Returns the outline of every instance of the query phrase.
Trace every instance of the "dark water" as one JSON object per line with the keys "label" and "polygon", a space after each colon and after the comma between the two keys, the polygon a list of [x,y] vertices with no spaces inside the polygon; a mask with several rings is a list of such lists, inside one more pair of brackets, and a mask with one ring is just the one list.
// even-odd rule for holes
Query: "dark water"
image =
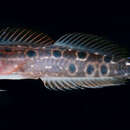
{"label": "dark water", "polygon": [[[90,89],[83,91],[77,91],[62,93],[64,92],[57,92],[46,90],[40,80],[24,80],[16,81],[0,80],[0,86],[9,90],[8,93],[5,93],[0,96],[0,127],[8,129],[13,128],[20,129],[45,129],[49,128],[54,129],[72,129],[79,128],[80,130],[84,129],[93,128],[99,129],[100,128],[120,128],[124,129],[125,127],[129,126],[130,111],[130,80],[126,85],[122,86],[111,87],[99,89]],[[96,34],[103,36],[111,40],[116,41],[122,46],[129,49],[130,45],[130,15],[128,14],[127,7],[121,8],[116,6],[112,7],[103,3],[107,6],[99,6],[96,3],[91,6],[81,2],[74,4],[67,3],[59,5],[51,2],[47,4],[43,2],[41,4],[36,1],[35,2],[31,1],[31,3],[11,3],[1,4],[0,21],[1,26],[23,27],[30,28],[35,30],[42,31],[50,35],[55,40],[65,33],[70,32],[82,32]]]}

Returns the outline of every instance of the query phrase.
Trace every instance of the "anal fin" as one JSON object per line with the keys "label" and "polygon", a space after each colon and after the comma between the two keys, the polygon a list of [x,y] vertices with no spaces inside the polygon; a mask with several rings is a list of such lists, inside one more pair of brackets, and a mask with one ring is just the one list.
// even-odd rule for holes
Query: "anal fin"
{"label": "anal fin", "polygon": [[86,77],[78,78],[67,78],[69,77],[59,78],[61,77],[57,78],[53,77],[54,78],[50,77],[52,78],[41,78],[41,79],[43,82],[46,88],[48,88],[54,90],[64,90],[62,91],[67,90],[79,89],[90,88],[100,88],[110,86],[112,86],[124,84],[125,80],[120,78],[107,77],[103,78],[105,77],[101,78],[102,77],[93,78],[84,78]]}

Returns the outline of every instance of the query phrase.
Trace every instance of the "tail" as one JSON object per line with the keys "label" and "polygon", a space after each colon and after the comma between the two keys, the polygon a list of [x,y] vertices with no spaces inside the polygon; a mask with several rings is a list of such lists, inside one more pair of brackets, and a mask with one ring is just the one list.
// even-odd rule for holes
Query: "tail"
{"label": "tail", "polygon": [[126,68],[126,74],[128,79],[130,79],[130,57],[128,57],[126,63],[125,62]]}
{"label": "tail", "polygon": [[125,79],[130,79],[130,57],[126,57],[128,58],[122,59],[118,62],[118,74],[121,75],[121,76],[127,78]]}

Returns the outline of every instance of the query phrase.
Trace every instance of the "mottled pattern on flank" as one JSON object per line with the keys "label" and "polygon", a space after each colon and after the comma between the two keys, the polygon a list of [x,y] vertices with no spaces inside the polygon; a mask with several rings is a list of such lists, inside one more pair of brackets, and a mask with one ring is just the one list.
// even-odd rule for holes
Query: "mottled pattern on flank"
{"label": "mottled pattern on flank", "polygon": [[[102,76],[106,75],[101,73],[105,73],[105,69],[104,67],[102,70],[101,65],[104,64],[108,64],[109,67],[109,63],[104,62],[103,60],[103,56],[86,52],[86,55],[84,55],[85,61],[80,60],[77,54],[77,51],[67,49],[63,49],[51,48],[47,47],[49,48],[36,49],[38,55],[36,59],[36,57],[32,57],[32,61],[31,58],[27,60],[31,60],[25,66],[26,72],[28,72],[28,74],[31,70],[33,76],[35,72],[36,75],[39,75],[39,77],[43,75],[49,77],[83,77],[92,76],[94,77]],[[110,75],[114,72],[112,71],[107,71],[107,74]],[[32,67],[28,67],[31,65],[32,65]],[[106,69],[110,69],[108,68],[106,68]],[[91,73],[93,74],[90,74]]]}
{"label": "mottled pattern on flank", "polygon": [[[49,47],[41,48],[25,48],[23,52],[23,48],[19,47],[15,48],[11,47],[13,48],[8,48],[8,51],[6,50],[0,49],[0,56],[3,58],[7,57],[10,61],[10,62],[13,61],[14,58],[16,62],[20,60],[21,59],[15,59],[15,57],[17,57],[19,54],[19,58],[23,58],[23,60],[27,60],[28,62],[21,67],[21,68],[22,72],[24,69],[25,73],[25,75],[30,75],[34,77],[46,76],[66,77],[86,77],[90,75],[91,76],[97,77],[100,76],[105,76],[107,73],[107,76],[112,75],[114,74],[113,70],[115,69],[114,66],[115,65],[110,64],[110,61],[111,59],[98,54],[94,54],[87,52],[82,52],[69,49],[57,48],[59,49],[52,47],[54,48]],[[102,68],[102,64],[106,64],[108,65]],[[89,67],[88,64],[93,66],[93,68],[87,68]],[[91,71],[93,71],[93,73],[92,75],[88,73],[92,73]],[[19,72],[19,73],[23,73],[21,72]],[[17,52],[17,56],[16,54]]]}

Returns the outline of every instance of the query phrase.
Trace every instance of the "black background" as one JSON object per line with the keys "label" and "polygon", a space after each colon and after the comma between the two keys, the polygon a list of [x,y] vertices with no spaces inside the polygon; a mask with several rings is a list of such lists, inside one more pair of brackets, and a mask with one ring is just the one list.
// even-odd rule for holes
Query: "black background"
{"label": "black background", "polygon": [[[40,80],[21,80],[17,81],[1,80],[0,83],[0,87],[8,89],[9,92],[1,93],[0,98],[0,126],[2,130],[4,128],[9,129],[13,128],[20,129],[45,129],[49,128],[54,129],[73,129],[77,128],[81,129],[96,128],[96,129],[103,128],[105,129],[120,128],[124,129],[129,126],[130,111],[129,113],[130,105],[129,99],[130,97],[130,82],[123,86],[110,87],[106,88],[98,89],[87,89],[83,91],[58,92],[50,91],[45,88]],[[46,2],[44,1],[40,2],[36,1],[20,1],[16,1],[13,3],[9,1],[5,3],[1,3],[0,14],[0,26],[23,27],[28,28],[37,31],[45,32],[55,40],[65,33],[70,32],[82,32],[96,34],[103,36],[111,40],[116,41],[121,46],[129,49],[130,37],[130,20],[129,7],[118,1],[117,3],[109,3],[107,2],[101,3],[93,1],[92,3],[79,1],[80,2],[73,1],[65,2],[61,1],[61,2],[50,1]]]}

